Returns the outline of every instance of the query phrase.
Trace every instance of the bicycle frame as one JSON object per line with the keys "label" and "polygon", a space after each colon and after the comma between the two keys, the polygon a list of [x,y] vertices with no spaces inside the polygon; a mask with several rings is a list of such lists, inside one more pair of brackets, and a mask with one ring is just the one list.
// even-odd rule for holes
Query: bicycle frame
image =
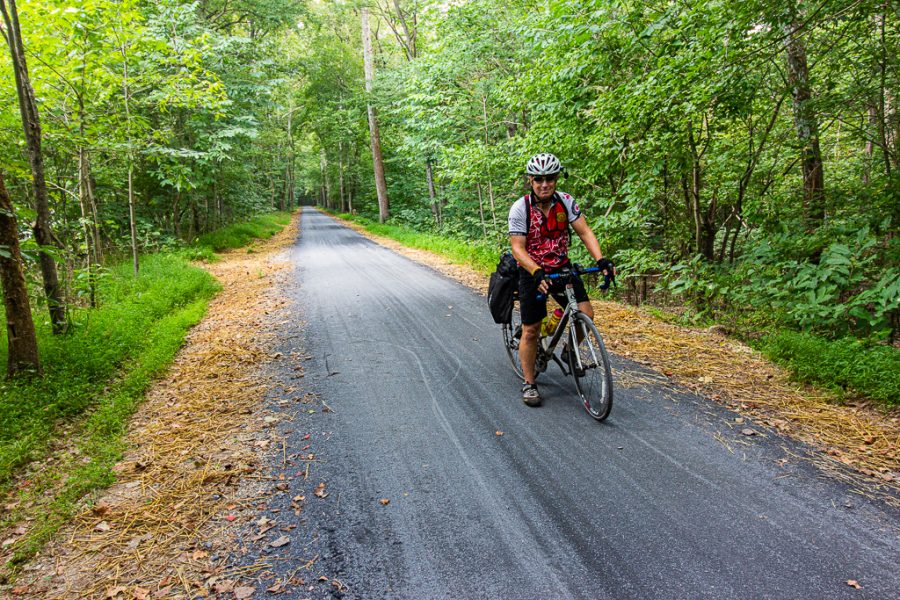
{"label": "bicycle frame", "polygon": [[[564,312],[554,331],[549,337],[542,337],[539,342],[535,368],[536,373],[540,373],[546,370],[546,366],[551,358],[560,367],[565,375],[570,375],[568,369],[554,352],[559,342],[565,334],[567,324],[574,315],[582,312],[578,307],[571,278],[590,273],[599,272],[599,268],[580,269],[576,266],[574,270],[567,269],[563,272],[549,275],[547,279],[554,279],[569,278],[565,290],[567,304],[564,308]],[[574,348],[577,344],[577,340],[569,339],[570,348]],[[569,329],[570,338],[575,335],[574,330]]]}

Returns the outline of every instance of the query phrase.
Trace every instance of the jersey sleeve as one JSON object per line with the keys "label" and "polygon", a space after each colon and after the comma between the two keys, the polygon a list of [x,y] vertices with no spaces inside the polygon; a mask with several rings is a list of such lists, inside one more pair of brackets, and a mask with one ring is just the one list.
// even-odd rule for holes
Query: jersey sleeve
{"label": "jersey sleeve", "polygon": [[568,219],[570,223],[575,221],[583,215],[580,208],[571,195],[561,192],[560,196],[567,211]]}
{"label": "jersey sleeve", "polygon": [[524,198],[519,198],[512,206],[510,210],[508,219],[510,236],[527,236],[527,206]]}

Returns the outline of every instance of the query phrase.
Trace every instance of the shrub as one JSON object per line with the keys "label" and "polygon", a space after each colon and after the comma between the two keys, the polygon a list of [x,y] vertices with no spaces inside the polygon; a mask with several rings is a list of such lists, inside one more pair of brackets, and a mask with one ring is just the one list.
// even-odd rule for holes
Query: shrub
{"label": "shrub", "polygon": [[822,385],[832,388],[849,389],[854,390],[887,406],[897,406],[900,402],[900,351],[890,346],[868,345],[854,338],[831,340],[810,334],[791,331],[781,331],[764,338],[759,345],[761,350],[773,360],[788,367],[794,371],[796,378],[804,382]]}

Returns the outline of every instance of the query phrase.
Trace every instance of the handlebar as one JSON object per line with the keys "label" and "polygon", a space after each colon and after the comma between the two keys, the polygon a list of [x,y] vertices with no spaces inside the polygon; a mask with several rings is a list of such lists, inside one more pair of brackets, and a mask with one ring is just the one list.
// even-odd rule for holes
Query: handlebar
{"label": "handlebar", "polygon": [[[572,276],[579,277],[582,275],[596,273],[602,271],[598,266],[583,268],[576,264],[569,268],[565,268],[557,273],[550,274],[545,276],[546,279],[553,280],[572,277]],[[604,276],[604,284],[598,287],[603,291],[609,289],[610,285],[615,285],[615,274],[610,272]],[[538,293],[537,298],[538,302],[543,300],[547,297],[543,294]]]}
{"label": "handlebar", "polygon": [[557,273],[546,275],[546,279],[559,279],[573,275],[578,276],[594,273],[601,270],[597,267],[582,268],[575,264],[573,268],[566,268]]}

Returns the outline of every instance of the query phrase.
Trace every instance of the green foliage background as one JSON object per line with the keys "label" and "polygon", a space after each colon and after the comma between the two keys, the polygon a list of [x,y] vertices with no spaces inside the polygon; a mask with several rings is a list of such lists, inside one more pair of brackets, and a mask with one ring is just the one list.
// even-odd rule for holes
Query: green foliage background
{"label": "green foliage background", "polygon": [[[506,215],[511,202],[524,193],[523,164],[534,152],[552,151],[562,159],[569,175],[559,186],[577,198],[606,251],[619,265],[624,300],[686,307],[691,322],[718,321],[750,339],[789,329],[833,340],[862,340],[867,346],[896,344],[900,327],[900,243],[896,232],[900,214],[900,13],[894,4],[873,0],[692,0],[675,4],[659,0],[401,0],[397,2],[294,0],[88,0],[75,4],[58,0],[19,0],[30,73],[40,105],[53,216],[68,299],[77,306],[94,297],[98,267],[128,252],[127,178],[133,170],[139,247],[144,251],[175,249],[250,215],[307,202],[373,219],[378,216],[367,117],[369,104],[378,114],[390,203],[389,224],[498,251],[506,245]],[[33,217],[30,177],[8,53],[0,52],[0,162],[16,204],[35,306],[42,303],[29,224]],[[820,215],[806,192],[802,163],[811,148],[807,130],[820,147],[824,182]],[[360,20],[363,5],[372,13],[376,75],[372,94],[365,93]],[[801,102],[797,78],[788,67],[788,50],[803,55],[809,99]],[[79,156],[85,156],[96,206],[83,208],[85,181],[79,173]],[[91,258],[91,227],[99,232],[98,258]],[[588,258],[576,247],[575,260]]]}

